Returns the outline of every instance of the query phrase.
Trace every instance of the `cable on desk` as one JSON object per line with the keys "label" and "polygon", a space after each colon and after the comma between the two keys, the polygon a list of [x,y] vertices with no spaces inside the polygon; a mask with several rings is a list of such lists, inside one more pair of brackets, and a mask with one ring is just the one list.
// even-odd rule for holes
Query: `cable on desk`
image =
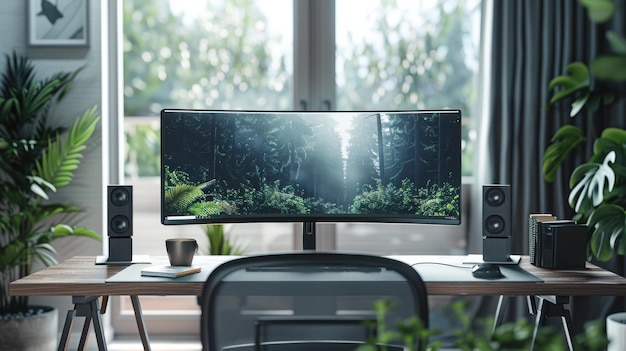
{"label": "cable on desk", "polygon": [[440,262],[417,262],[410,265],[413,267],[417,265],[424,264],[440,265],[463,269],[471,269],[472,267],[473,266],[463,265],[459,265],[446,263]]}

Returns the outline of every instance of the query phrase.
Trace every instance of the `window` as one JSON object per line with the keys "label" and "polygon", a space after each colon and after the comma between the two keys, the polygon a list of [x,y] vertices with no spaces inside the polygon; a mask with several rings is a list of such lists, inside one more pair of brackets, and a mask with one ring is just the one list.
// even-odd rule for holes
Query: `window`
{"label": "window", "polygon": [[[478,69],[478,43],[480,23],[480,0],[395,1],[323,0],[119,0],[123,6],[123,40],[120,46],[124,61],[123,86],[124,121],[126,141],[124,171],[127,183],[134,186],[135,252],[139,254],[164,255],[164,240],[174,236],[193,236],[202,242],[203,227],[161,226],[159,219],[159,167],[159,113],[162,108],[237,109],[286,110],[296,109],[325,110],[330,109],[345,110],[421,108],[461,108],[465,116],[464,147],[466,160],[472,157],[472,131],[471,116],[476,100],[474,82]],[[388,241],[362,240],[378,230],[372,226],[361,224],[343,224],[324,228],[320,231],[337,246],[368,251],[378,250],[382,247],[405,247],[403,239],[419,244],[423,238],[418,234],[407,232],[407,226],[397,228],[401,233]],[[236,224],[231,234],[251,252],[281,251],[293,248],[294,224]],[[189,331],[188,324],[171,322],[192,318],[195,313],[189,300],[168,298],[169,309],[164,310],[158,300],[145,302],[146,321],[151,332],[181,332],[170,328],[176,324]],[[118,311],[115,323],[131,323],[115,329],[133,331],[132,309],[129,302]],[[462,231],[450,235],[456,248],[463,250]],[[152,325],[150,321],[168,321],[167,329]],[[452,245],[442,242],[434,250],[446,250]],[[471,162],[464,162],[465,175],[469,175]]]}

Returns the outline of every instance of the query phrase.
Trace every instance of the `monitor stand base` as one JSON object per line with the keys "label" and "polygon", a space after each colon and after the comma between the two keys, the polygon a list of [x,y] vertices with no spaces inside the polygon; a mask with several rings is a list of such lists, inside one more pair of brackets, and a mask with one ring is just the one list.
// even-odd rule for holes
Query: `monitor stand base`
{"label": "monitor stand base", "polygon": [[147,264],[151,263],[149,255],[132,255],[132,260],[120,261],[110,261],[108,256],[100,255],[96,257],[95,264],[98,265],[123,265],[138,264],[142,263]]}

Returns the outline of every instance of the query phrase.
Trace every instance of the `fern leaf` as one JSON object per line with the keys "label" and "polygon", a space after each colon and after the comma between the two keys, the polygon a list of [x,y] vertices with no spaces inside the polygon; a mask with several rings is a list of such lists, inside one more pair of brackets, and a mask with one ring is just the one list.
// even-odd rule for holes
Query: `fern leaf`
{"label": "fern leaf", "polygon": [[80,162],[79,160],[82,156],[81,152],[86,148],[85,144],[94,133],[99,117],[96,113],[96,106],[86,111],[84,115],[73,123],[63,145],[59,140],[50,143],[48,148],[41,158],[36,164],[36,169],[39,176],[48,181],[58,188],[68,185],[72,180],[74,175],[73,170],[75,170]]}
{"label": "fern leaf", "polygon": [[165,194],[165,204],[168,210],[168,213],[186,213],[188,208],[199,198],[203,195],[203,191],[201,190],[205,183],[197,186],[186,184],[181,184],[167,190]]}

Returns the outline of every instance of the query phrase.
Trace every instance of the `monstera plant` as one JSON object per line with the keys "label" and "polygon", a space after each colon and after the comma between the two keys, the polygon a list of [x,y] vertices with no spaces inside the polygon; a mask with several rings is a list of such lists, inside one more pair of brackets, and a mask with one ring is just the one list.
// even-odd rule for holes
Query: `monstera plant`
{"label": "monstera plant", "polygon": [[[588,140],[580,128],[572,124],[563,126],[556,132],[549,147],[545,151],[543,168],[545,180],[553,181],[558,168],[569,153],[581,150],[581,144],[593,142],[593,152],[588,159],[574,170],[570,178],[571,191],[568,200],[569,204],[576,212],[574,219],[587,224],[591,232],[591,238],[589,244],[590,253],[601,261],[607,261],[615,255],[626,255],[626,130],[612,127],[597,131],[595,140]],[[549,102],[556,103],[566,99],[572,100],[570,117],[576,117],[585,109],[598,121],[603,117],[615,121],[625,121],[624,109],[615,115],[607,116],[607,112],[623,95],[626,90],[626,39],[617,33],[607,30],[606,38],[610,44],[612,53],[600,53],[588,66],[582,62],[573,62],[567,66],[568,74],[555,77],[550,83],[549,89],[558,89]],[[624,14],[616,12],[614,0],[580,0],[581,4],[587,8],[590,19],[597,23],[604,23],[614,16],[622,16],[622,22]]]}
{"label": "monstera plant", "polygon": [[51,242],[58,238],[76,235],[101,240],[101,236],[89,229],[72,225],[80,208],[68,203],[55,203],[50,195],[70,184],[99,119],[96,108],[91,108],[66,127],[58,121],[51,121],[50,112],[54,105],[66,95],[80,69],[70,73],[59,73],[38,81],[31,61],[14,53],[6,58],[6,66],[0,81],[0,285],[0,316],[7,320],[7,315],[21,315],[29,311],[27,297],[9,296],[9,283],[29,274],[34,263],[49,265],[56,263],[55,250]]}

